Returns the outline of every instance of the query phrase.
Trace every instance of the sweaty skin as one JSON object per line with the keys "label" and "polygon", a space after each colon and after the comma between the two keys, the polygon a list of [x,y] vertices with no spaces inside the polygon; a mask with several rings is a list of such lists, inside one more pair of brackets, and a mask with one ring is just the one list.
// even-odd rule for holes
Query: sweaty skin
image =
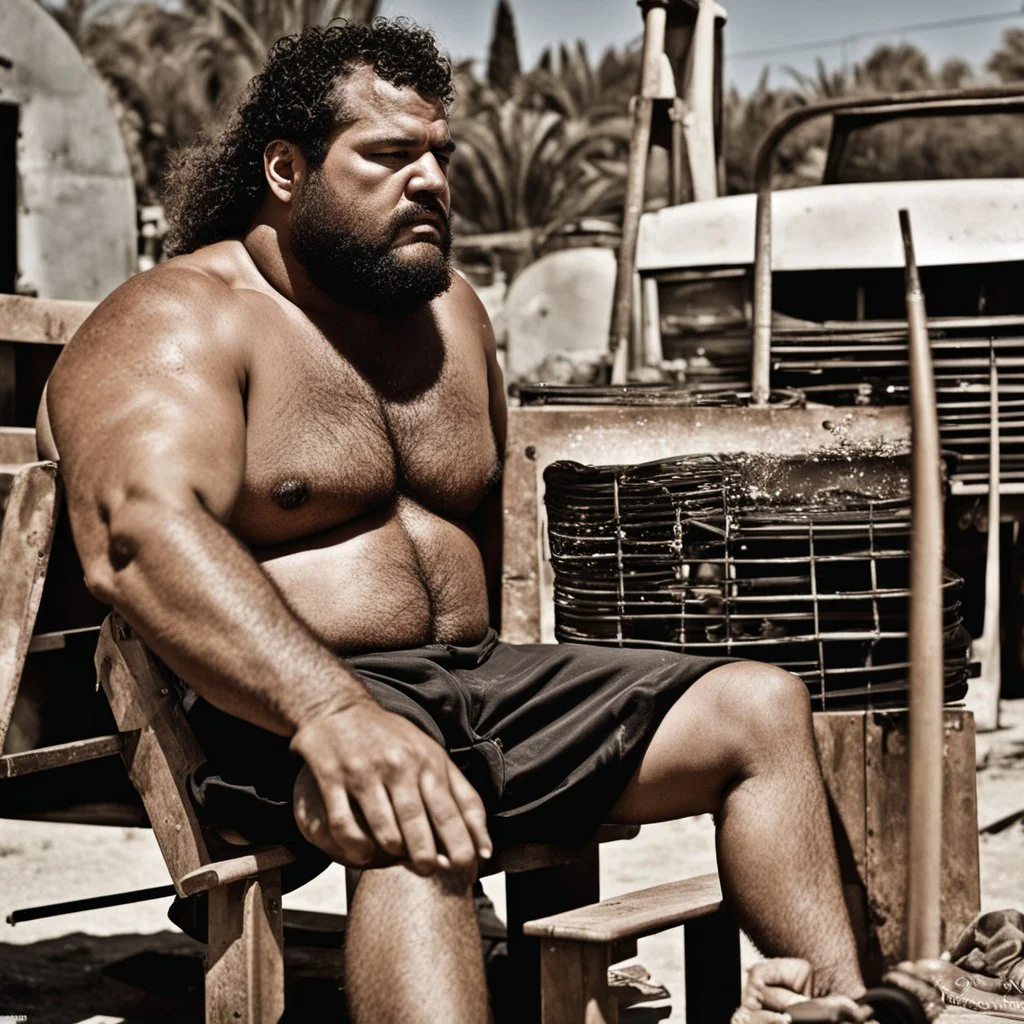
{"label": "sweaty skin", "polygon": [[[319,844],[352,865],[376,855],[408,856],[424,874],[449,862],[466,868],[490,848],[481,801],[431,738],[374,703],[337,654],[439,643],[470,644],[483,638],[489,621],[485,560],[473,531],[500,474],[505,418],[504,396],[489,319],[469,285],[456,274],[450,289],[418,312],[390,319],[339,307],[311,283],[288,249],[288,210],[309,174],[301,150],[279,141],[265,151],[268,194],[249,233],[168,262],[129,281],[102,303],[68,345],[50,380],[46,405],[68,495],[71,521],[90,588],[124,614],[152,649],[204,697],[224,710],[293,739],[326,806],[313,822]],[[448,127],[440,104],[382,81],[365,68],[348,82],[348,105],[365,115],[334,136],[321,172],[336,201],[380,226],[415,201],[451,206],[446,177]],[[402,229],[393,245],[403,260],[433,258],[439,231],[426,222]],[[401,149],[381,143],[398,137],[410,142]]]}

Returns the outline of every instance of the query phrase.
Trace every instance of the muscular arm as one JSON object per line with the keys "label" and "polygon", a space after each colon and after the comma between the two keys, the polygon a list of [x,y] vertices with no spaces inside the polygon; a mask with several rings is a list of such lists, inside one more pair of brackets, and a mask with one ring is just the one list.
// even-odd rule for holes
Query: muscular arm
{"label": "muscular arm", "polygon": [[64,352],[48,385],[48,409],[68,498],[72,526],[90,590],[120,611],[153,650],[212,704],[271,730],[288,736],[313,716],[368,697],[357,679],[296,620],[249,553],[224,526],[240,490],[245,464],[245,358],[236,334],[238,297],[223,285],[195,271],[169,269],[130,282],[98,308]]}
{"label": "muscular arm", "polygon": [[[457,292],[461,315],[477,334],[486,359],[491,428],[494,436],[499,464],[504,462],[507,431],[507,402],[503,377],[497,358],[496,338],[487,312],[479,298],[468,283],[459,278],[453,291]],[[500,631],[503,550],[502,483],[500,478],[494,482],[470,521],[470,526],[482,554],[487,584],[487,592],[491,626]]]}

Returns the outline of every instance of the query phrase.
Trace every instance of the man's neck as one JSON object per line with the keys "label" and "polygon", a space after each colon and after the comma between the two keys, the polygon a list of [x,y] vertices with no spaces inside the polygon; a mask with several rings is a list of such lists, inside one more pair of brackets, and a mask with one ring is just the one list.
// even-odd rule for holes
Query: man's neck
{"label": "man's neck", "polygon": [[378,316],[337,303],[316,286],[290,249],[287,224],[277,224],[274,217],[257,217],[242,240],[245,248],[256,269],[272,288],[303,311],[316,323],[322,326],[344,324],[347,335],[356,333],[370,337],[378,335],[382,325]]}

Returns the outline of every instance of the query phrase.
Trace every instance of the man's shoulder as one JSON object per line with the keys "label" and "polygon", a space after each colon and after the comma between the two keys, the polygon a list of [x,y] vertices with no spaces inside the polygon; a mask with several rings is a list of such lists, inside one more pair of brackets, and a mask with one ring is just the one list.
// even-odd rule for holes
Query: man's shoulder
{"label": "man's shoulder", "polygon": [[246,334],[241,328],[244,315],[244,298],[238,275],[232,275],[230,263],[223,255],[204,250],[175,258],[130,278],[103,300],[81,327],[69,345],[71,351],[113,347],[123,350],[158,346],[172,338],[184,344],[191,339],[208,347],[220,342],[230,345]]}
{"label": "man's shoulder", "polygon": [[467,331],[473,334],[488,353],[492,353],[496,346],[494,331],[485,306],[467,279],[459,271],[453,271],[451,286],[438,301],[442,303],[445,315],[450,317],[459,325],[460,331]]}

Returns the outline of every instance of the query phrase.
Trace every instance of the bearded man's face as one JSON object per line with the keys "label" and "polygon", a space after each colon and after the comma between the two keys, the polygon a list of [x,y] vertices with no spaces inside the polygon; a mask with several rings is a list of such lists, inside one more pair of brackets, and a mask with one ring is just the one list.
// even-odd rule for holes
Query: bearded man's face
{"label": "bearded man's face", "polygon": [[309,172],[293,196],[291,218],[291,249],[315,285],[332,299],[344,305],[380,315],[401,315],[417,310],[449,287],[451,280],[450,194],[447,179],[448,157],[453,148],[444,111],[439,101],[424,97],[409,87],[397,87],[380,79],[370,68],[361,68],[341,82],[344,107],[351,123],[333,138],[323,165]]}

